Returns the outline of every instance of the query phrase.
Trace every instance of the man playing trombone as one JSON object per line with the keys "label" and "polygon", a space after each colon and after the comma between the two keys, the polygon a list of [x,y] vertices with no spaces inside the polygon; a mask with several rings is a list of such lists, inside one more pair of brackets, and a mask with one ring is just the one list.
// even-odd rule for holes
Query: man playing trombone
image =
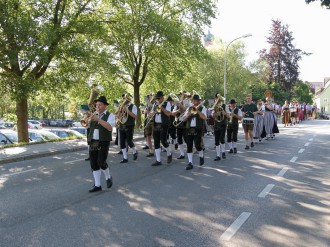
{"label": "man playing trombone", "polygon": [[192,106],[189,107],[184,116],[184,122],[186,122],[186,139],[187,147],[188,165],[186,166],[186,170],[190,170],[193,169],[193,146],[194,144],[199,154],[199,158],[200,160],[199,164],[200,166],[204,165],[204,153],[202,147],[202,139],[204,123],[206,118],[206,109],[203,105],[202,99],[199,94],[194,94],[192,100]]}

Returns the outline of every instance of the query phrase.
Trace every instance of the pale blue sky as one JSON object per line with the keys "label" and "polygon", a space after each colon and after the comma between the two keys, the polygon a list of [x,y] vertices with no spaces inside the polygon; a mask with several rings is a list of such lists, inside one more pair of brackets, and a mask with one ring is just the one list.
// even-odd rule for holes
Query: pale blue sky
{"label": "pale blue sky", "polygon": [[250,32],[253,36],[242,40],[245,44],[248,55],[247,62],[254,60],[258,57],[257,52],[264,48],[270,48],[265,37],[268,36],[271,25],[271,19],[280,19],[283,24],[288,24],[295,40],[295,47],[314,54],[307,57],[305,56],[300,63],[300,78],[304,81],[323,81],[324,77],[330,77],[330,33],[329,29],[330,19],[330,11],[320,7],[320,1],[307,5],[304,0],[218,0],[218,4],[219,14],[217,19],[213,21],[211,31],[217,38],[221,38],[225,43]]}

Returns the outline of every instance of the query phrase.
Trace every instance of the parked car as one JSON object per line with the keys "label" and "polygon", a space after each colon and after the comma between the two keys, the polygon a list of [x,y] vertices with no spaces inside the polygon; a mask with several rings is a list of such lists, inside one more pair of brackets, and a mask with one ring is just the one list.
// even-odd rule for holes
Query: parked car
{"label": "parked car", "polygon": [[73,122],[72,125],[74,127],[82,127],[81,122],[79,121],[75,121],[77,122]]}
{"label": "parked car", "polygon": [[53,140],[60,139],[60,137],[53,133],[49,131],[43,130],[29,129],[29,138],[33,141],[48,141]]}
{"label": "parked car", "polygon": [[0,145],[7,145],[11,144],[18,143],[18,137],[17,132],[12,130],[7,129],[4,129],[0,130]]}
{"label": "parked car", "polygon": [[35,120],[28,120],[28,123],[32,125],[28,126],[30,128],[37,129],[41,129],[43,127],[41,123],[39,121]]}
{"label": "parked car", "polygon": [[69,129],[49,129],[46,131],[49,131],[55,134],[61,138],[72,137],[83,137],[85,136],[77,131]]}
{"label": "parked car", "polygon": [[8,122],[4,122],[3,125],[4,127],[10,129],[8,128],[13,128],[15,124],[15,123],[7,121]]}
{"label": "parked car", "polygon": [[87,129],[84,127],[73,127],[69,129],[74,130],[82,134],[82,135],[87,136]]}

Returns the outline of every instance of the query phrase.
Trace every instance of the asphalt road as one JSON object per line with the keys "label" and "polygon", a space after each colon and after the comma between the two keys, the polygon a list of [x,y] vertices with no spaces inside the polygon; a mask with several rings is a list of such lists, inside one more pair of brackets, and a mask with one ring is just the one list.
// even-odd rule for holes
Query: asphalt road
{"label": "asphalt road", "polygon": [[[241,129],[239,136],[239,152],[235,154],[227,154],[227,159],[215,163],[214,136],[205,136],[206,150],[205,157],[206,164],[203,168],[195,165],[193,170],[185,171],[186,160],[176,160],[179,151],[174,151],[172,164],[166,165],[166,153],[162,153],[163,165],[159,167],[150,167],[154,159],[145,157],[146,152],[141,149],[144,143],[138,141],[139,159],[134,162],[130,152],[128,164],[118,164],[122,157],[116,153],[116,147],[112,146],[108,159],[114,180],[114,186],[99,193],[87,193],[93,182],[89,163],[84,160],[87,156],[87,152],[70,153],[3,165],[0,166],[0,246],[92,246],[110,246],[114,247],[125,246],[194,246],[198,247],[205,246],[330,246],[330,160],[329,156],[330,132],[330,121],[308,121],[293,127],[280,128],[281,133],[273,140],[264,141],[248,151],[244,151],[244,144]],[[194,155],[194,162],[198,164],[198,156]],[[105,188],[105,180],[102,174],[102,184]]]}

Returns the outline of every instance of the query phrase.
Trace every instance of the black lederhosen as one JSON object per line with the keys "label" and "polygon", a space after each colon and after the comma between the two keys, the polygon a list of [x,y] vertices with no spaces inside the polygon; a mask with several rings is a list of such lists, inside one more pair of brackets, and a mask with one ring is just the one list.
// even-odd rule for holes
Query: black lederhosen
{"label": "black lederhosen", "polygon": [[187,145],[187,153],[192,153],[194,144],[198,152],[202,150],[202,141],[203,129],[198,129],[194,127],[190,127],[190,128],[186,130],[186,138],[185,138]]}
{"label": "black lederhosen", "polygon": [[167,141],[167,137],[168,131],[169,126],[167,125],[162,125],[162,123],[154,123],[153,130],[153,136],[155,149],[159,149],[160,147],[160,142],[166,149],[169,145]]}
{"label": "black lederhosen", "polygon": [[131,148],[133,148],[135,146],[133,142],[134,126],[130,126],[122,125],[119,127],[120,135],[120,148],[122,149],[126,148],[126,144]]}
{"label": "black lederhosen", "polygon": [[227,133],[227,141],[228,143],[233,142],[237,142],[238,131],[239,125],[237,124],[228,124]]}
{"label": "black lederhosen", "polygon": [[101,170],[99,169],[105,170],[108,166],[106,162],[108,155],[110,143],[109,141],[103,141],[91,140],[89,152],[91,168],[94,171]]}
{"label": "black lederhosen", "polygon": [[225,137],[227,128],[227,124],[222,124],[218,126],[216,124],[214,128],[215,145],[218,146],[221,142],[221,144],[225,144]]}

